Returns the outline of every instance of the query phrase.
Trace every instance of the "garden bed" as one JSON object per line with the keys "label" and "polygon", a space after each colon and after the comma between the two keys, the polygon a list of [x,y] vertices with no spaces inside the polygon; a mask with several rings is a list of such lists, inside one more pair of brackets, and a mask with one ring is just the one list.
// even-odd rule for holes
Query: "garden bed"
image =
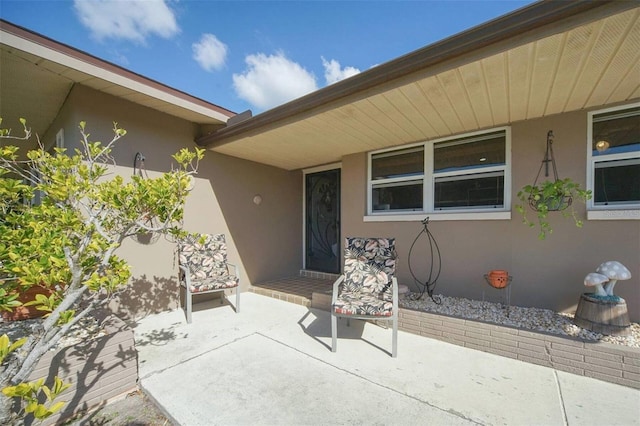
{"label": "garden bed", "polygon": [[[138,370],[137,365],[137,354],[134,344],[134,331],[117,317],[109,316],[97,328],[83,327],[65,339],[66,343],[44,355],[28,379],[32,381],[45,377],[46,384],[51,385],[55,376],[59,376],[64,382],[72,385],[56,400],[67,402],[62,410],[45,421],[43,425],[53,425],[82,413],[94,410],[120,398],[137,389]],[[28,328],[28,322],[20,322],[0,324],[0,329],[8,329],[1,332],[11,331],[11,339],[19,338],[19,332]],[[24,424],[31,424],[33,419],[27,417]]]}
{"label": "garden bed", "polygon": [[[586,330],[573,324],[571,315],[560,314],[547,309],[529,308],[514,306],[508,307],[499,303],[441,296],[442,303],[437,305],[426,294],[421,300],[413,300],[409,297],[400,297],[399,330],[486,352],[630,387],[640,389],[640,324],[632,323],[630,336],[607,336]],[[331,293],[313,292],[311,307],[329,311]]]}
{"label": "garden bed", "polygon": [[575,326],[568,315],[561,315],[548,310],[533,308],[507,307],[501,304],[443,297],[442,305],[437,305],[429,300],[414,301],[408,298],[402,300],[399,312],[399,329],[411,333],[486,352],[630,387],[640,389],[640,352],[638,336],[640,329],[637,324],[632,324],[632,335],[628,337],[603,336]]}

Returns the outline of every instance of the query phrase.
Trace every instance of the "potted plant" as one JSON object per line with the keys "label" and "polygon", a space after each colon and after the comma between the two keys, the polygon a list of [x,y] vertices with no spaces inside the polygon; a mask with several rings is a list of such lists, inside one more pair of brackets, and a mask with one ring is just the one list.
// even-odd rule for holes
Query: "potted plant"
{"label": "potted plant", "polygon": [[546,238],[547,233],[552,233],[553,231],[547,218],[550,211],[561,211],[564,217],[572,217],[577,227],[582,227],[583,223],[578,217],[573,204],[574,199],[585,203],[593,196],[590,190],[581,189],[579,184],[569,178],[552,180],[548,180],[532,185],[526,185],[519,191],[517,195],[522,204],[516,205],[516,209],[523,215],[523,222],[529,226],[534,227],[535,223],[529,220],[526,213],[525,205],[529,205],[530,208],[536,212],[537,219],[540,230],[538,237],[541,241]]}
{"label": "potted plant", "polygon": [[[47,314],[48,311],[45,306],[50,306],[56,298],[55,295],[49,304],[48,301],[55,292],[51,289],[43,285],[28,285],[30,286],[19,287],[8,292],[4,289],[0,290],[0,296],[6,296],[10,303],[2,305],[2,309],[0,309],[0,315],[4,321],[16,321],[41,317]],[[47,299],[47,301],[44,307],[42,302]]]}
{"label": "potted plant", "polygon": [[[90,141],[85,122],[80,122],[80,148],[68,156],[63,148],[56,148],[53,155],[41,147],[27,152],[27,168],[18,153],[18,147],[4,144],[4,139],[28,141],[32,135],[24,119],[20,119],[25,136],[11,136],[9,129],[0,128],[0,209],[0,286],[0,310],[14,309],[20,303],[11,290],[44,285],[52,290],[59,283],[65,283],[56,296],[35,295],[34,305],[48,314],[25,339],[10,343],[4,336],[0,336],[0,347],[19,349],[10,353],[5,350],[0,363],[0,424],[22,423],[23,405],[45,415],[61,406],[56,403],[42,407],[22,398],[21,403],[12,398],[22,391],[49,394],[35,382],[28,381],[40,361],[75,324],[82,328],[82,320],[95,314],[101,307],[106,306],[129,282],[131,270],[126,261],[115,253],[125,240],[145,230],[175,236],[184,234],[181,225],[188,188],[184,185],[190,175],[197,173],[198,163],[204,156],[204,149],[182,149],[172,157],[180,166],[153,179],[134,178],[126,182],[121,174],[114,174],[111,155],[112,149],[127,132],[113,123],[113,139],[106,144]],[[35,192],[26,190],[33,187],[43,194],[41,203],[17,203],[16,187],[21,188],[31,201]],[[148,213],[158,225],[150,228],[140,213]],[[8,204],[13,211],[3,210]],[[22,178],[30,185],[19,183]]]}

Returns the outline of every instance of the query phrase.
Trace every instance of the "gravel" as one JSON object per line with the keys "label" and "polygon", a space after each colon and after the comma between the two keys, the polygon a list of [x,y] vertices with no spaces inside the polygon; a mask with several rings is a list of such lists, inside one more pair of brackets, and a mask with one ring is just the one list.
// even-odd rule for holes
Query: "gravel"
{"label": "gravel", "polygon": [[[107,334],[99,322],[94,317],[85,317],[72,327],[67,334],[60,339],[55,346],[49,350],[54,351],[58,349],[74,345],[83,341],[87,341]],[[16,321],[0,321],[0,335],[7,334],[12,343],[20,338],[29,336],[43,320],[40,318],[36,319],[32,319]]]}
{"label": "gravel", "polygon": [[640,324],[631,322],[631,336],[611,336],[593,332],[579,327],[573,323],[573,314],[559,313],[546,309],[509,306],[499,303],[435,295],[433,297],[441,299],[441,304],[436,304],[425,294],[419,301],[415,292],[400,297],[399,304],[404,308],[493,323],[508,326],[579,338],[585,340],[606,342],[640,349]]}
{"label": "gravel", "polygon": [[[573,323],[573,314],[559,313],[547,309],[509,306],[499,303],[438,295],[433,295],[441,300],[441,304],[437,304],[426,295],[416,301],[418,294],[410,293],[400,296],[399,305],[404,308],[493,323],[508,326],[579,338],[585,340],[606,342],[640,349],[640,323],[631,323],[629,336],[615,336],[605,335],[581,328]],[[96,319],[91,317],[83,319],[64,336],[52,350],[73,345],[80,342],[105,335],[106,333]],[[29,335],[32,329],[41,319],[18,321],[0,322],[0,335],[7,333],[12,342],[21,337]]]}

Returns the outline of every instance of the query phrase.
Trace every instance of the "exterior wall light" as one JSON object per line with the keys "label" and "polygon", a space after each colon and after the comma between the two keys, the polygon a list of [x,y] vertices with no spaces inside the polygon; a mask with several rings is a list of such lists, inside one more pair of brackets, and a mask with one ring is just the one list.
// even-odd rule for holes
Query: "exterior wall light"
{"label": "exterior wall light", "polygon": [[255,205],[259,205],[261,204],[263,200],[261,195],[260,194],[256,194],[253,198],[253,202]]}

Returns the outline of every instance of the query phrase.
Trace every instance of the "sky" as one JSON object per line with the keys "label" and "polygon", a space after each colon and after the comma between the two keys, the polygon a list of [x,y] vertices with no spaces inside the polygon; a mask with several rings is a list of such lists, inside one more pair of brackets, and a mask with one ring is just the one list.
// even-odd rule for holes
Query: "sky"
{"label": "sky", "polygon": [[238,113],[251,109],[254,115],[294,99],[525,6],[532,1],[501,0],[397,1],[234,1],[200,0],[0,0],[0,18],[33,31],[211,103]]}

